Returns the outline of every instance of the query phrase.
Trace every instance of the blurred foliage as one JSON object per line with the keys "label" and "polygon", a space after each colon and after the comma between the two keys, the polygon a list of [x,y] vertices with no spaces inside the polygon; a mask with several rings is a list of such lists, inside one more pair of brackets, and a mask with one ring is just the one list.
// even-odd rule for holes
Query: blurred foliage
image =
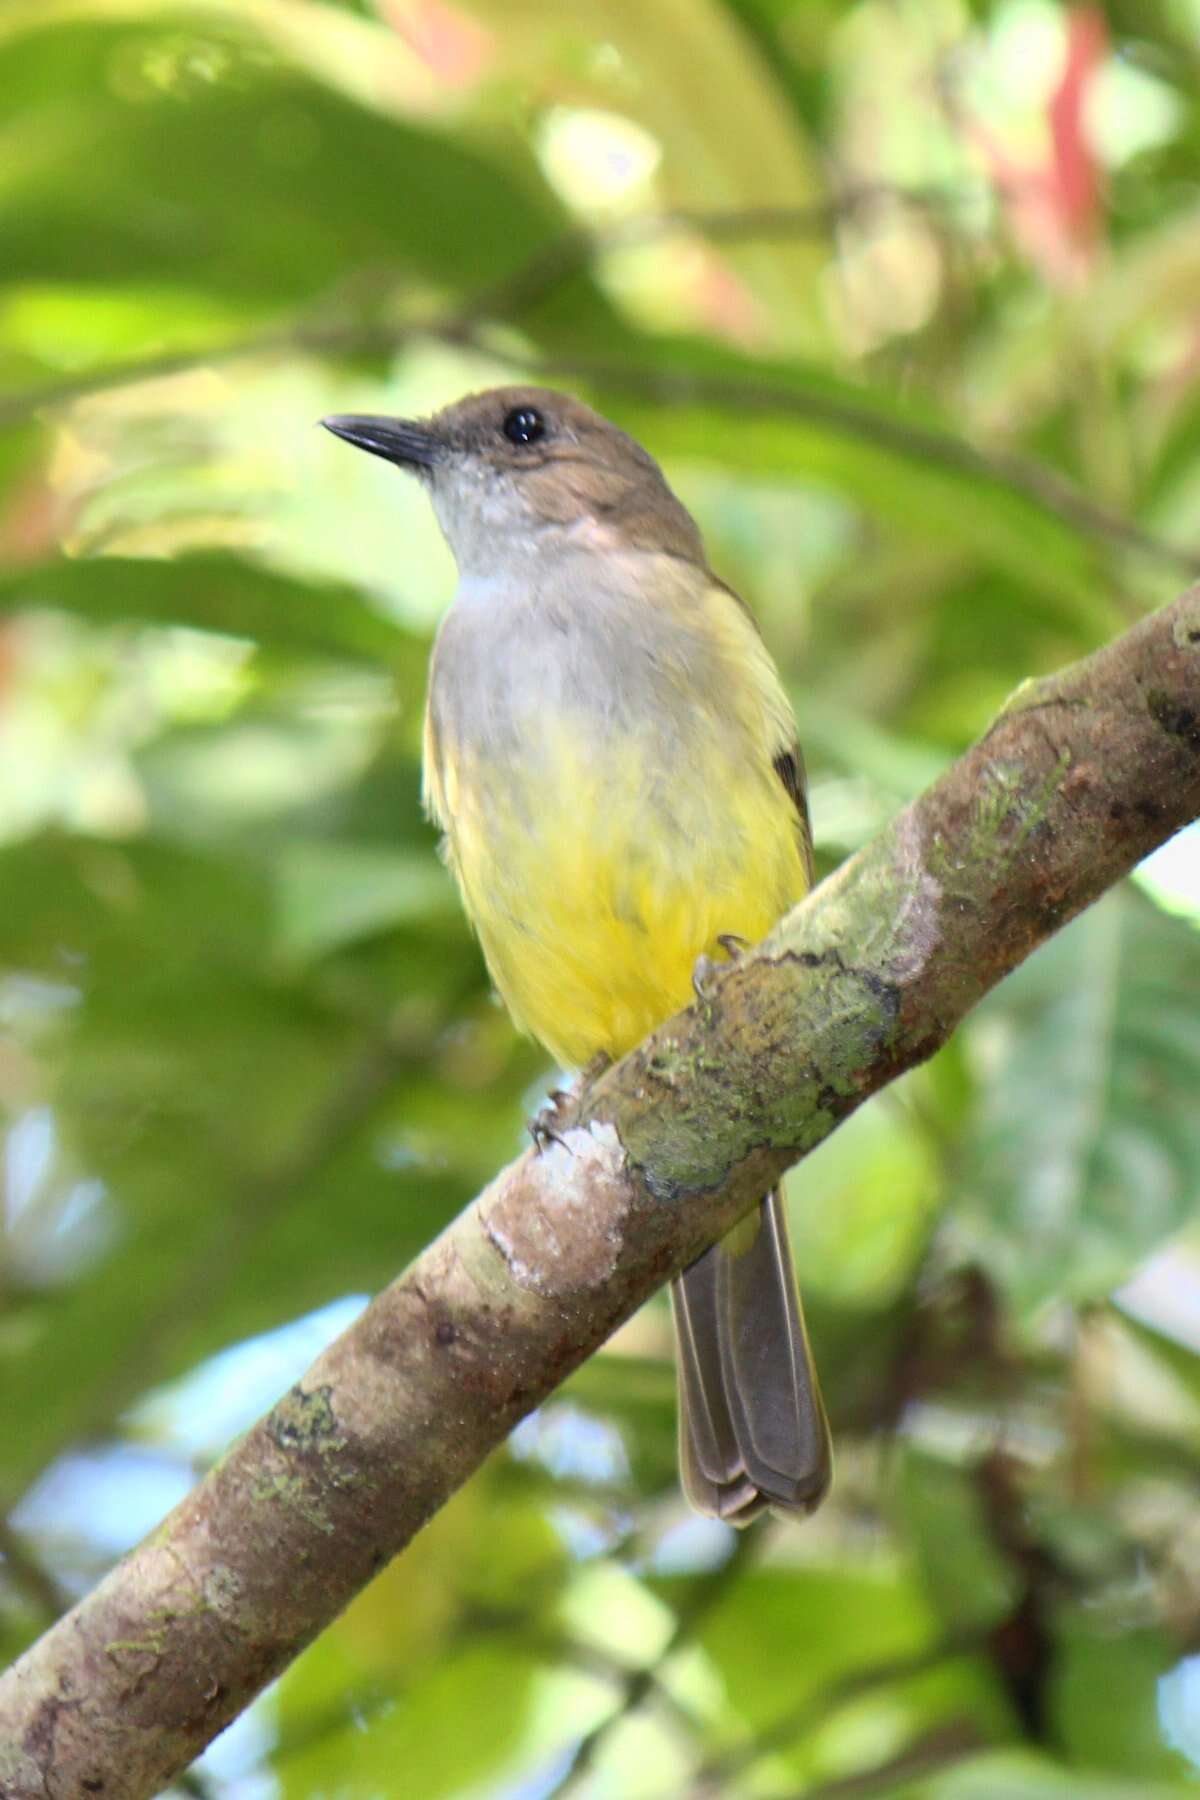
{"label": "blurred foliage", "polygon": [[[1019,680],[1087,652],[1200,569],[1200,5],[1194,0],[1090,8],[1033,0],[360,0],[8,0],[0,13],[0,559],[0,1396],[0,1645],[12,1655],[164,1510],[345,1320],[514,1153],[550,1071],[497,1010],[418,802],[420,721],[427,650],[454,576],[420,493],[312,428],[326,410],[418,411],[482,384],[534,372],[579,390],[653,447],[704,526],[714,564],[750,598],[794,690],[823,868],[854,849],[976,735]],[[219,1800],[892,1795],[931,1800],[1152,1800],[1190,1793],[1200,1754],[1200,1544],[1194,1502],[1200,1435],[1200,844],[1189,834],[1047,948],[976,1013],[944,1054],[855,1117],[792,1181],[795,1243],[840,1451],[835,1495],[815,1521],[742,1536],[685,1517],[676,1487],[668,1315],[657,1301],[540,1413],[197,1767],[192,1790]]]}

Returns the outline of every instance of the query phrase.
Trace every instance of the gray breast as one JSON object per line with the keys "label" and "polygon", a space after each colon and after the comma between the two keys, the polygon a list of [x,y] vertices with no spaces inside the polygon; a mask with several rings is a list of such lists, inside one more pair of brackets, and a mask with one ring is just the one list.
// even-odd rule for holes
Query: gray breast
{"label": "gray breast", "polygon": [[[546,580],[544,571],[519,591],[499,582],[464,582],[439,634],[431,674],[430,703],[438,738],[484,765],[535,764],[548,737],[547,725],[569,716],[600,758],[614,738],[636,733],[661,767],[685,756],[696,735],[732,729],[722,700],[723,676],[712,641],[698,629],[697,589],[703,580],[701,572],[670,558],[638,557],[635,567],[596,568],[610,559],[581,556],[555,558],[554,580]],[[648,604],[638,583],[652,581],[664,598]]]}

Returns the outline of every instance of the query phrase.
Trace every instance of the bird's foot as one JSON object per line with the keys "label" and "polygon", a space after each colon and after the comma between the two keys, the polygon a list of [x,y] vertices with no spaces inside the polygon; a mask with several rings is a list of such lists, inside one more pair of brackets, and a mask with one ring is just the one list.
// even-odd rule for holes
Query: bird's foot
{"label": "bird's foot", "polygon": [[[692,973],[692,987],[697,999],[703,1002],[710,998],[710,984],[714,976],[725,965],[702,953],[696,960]],[[728,961],[736,961],[747,945],[747,940],[733,933],[718,934],[715,940],[725,951]]]}
{"label": "bird's foot", "polygon": [[587,1064],[572,1087],[551,1089],[544,1104],[529,1122],[528,1128],[536,1150],[540,1154],[550,1143],[565,1144],[564,1134],[579,1123],[592,1087],[597,1080],[611,1064],[611,1057],[601,1051]]}
{"label": "bird's foot", "polygon": [[575,1109],[575,1096],[571,1089],[554,1088],[550,1091],[544,1104],[526,1124],[536,1152],[540,1155],[550,1143],[565,1144],[563,1133],[574,1122],[570,1116]]}

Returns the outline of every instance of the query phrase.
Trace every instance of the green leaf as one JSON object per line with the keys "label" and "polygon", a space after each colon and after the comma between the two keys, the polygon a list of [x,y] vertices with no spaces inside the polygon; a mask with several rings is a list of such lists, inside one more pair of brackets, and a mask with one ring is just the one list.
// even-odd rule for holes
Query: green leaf
{"label": "green leaf", "polygon": [[526,159],[514,153],[508,171],[451,135],[365,109],[293,65],[254,31],[254,11],[222,18],[204,9],[152,8],[144,22],[93,22],[73,17],[39,28],[26,10],[24,34],[0,35],[0,86],[13,99],[6,118],[5,204],[0,222],[0,268],[7,283],[176,284],[232,300],[261,317],[314,300],[359,273],[465,288],[499,276],[558,229],[561,215]]}
{"label": "green leaf", "polygon": [[[771,1725],[786,1711],[802,1705],[842,1676],[923,1652],[936,1640],[934,1619],[915,1579],[887,1565],[855,1567],[843,1561],[805,1568],[782,1567],[746,1570],[703,1622],[697,1637],[720,1673],[731,1703],[752,1729]],[[672,1583],[656,1585],[670,1599]]]}
{"label": "green leaf", "polygon": [[[46,838],[0,854],[6,964],[42,1005],[43,1101],[55,1126],[56,1157],[10,1244],[8,1313],[0,1340],[0,1376],[8,1427],[0,1444],[0,1483],[15,1491],[83,1424],[102,1424],[146,1386],[235,1339],[270,1327],[346,1293],[374,1289],[398,1270],[520,1145],[519,1096],[529,1065],[509,1058],[510,1035],[454,960],[431,954],[424,920],[395,942],[382,980],[378,950],[325,989],[275,967],[269,872],[208,853]],[[457,1067],[484,1086],[465,1135],[448,1073]],[[83,1183],[102,1184],[102,1194],[69,1232]],[[36,1347],[40,1382],[20,1379]]]}
{"label": "green leaf", "polygon": [[[912,1800],[955,1800],[1188,1800],[1195,1788],[1187,1782],[1161,1782],[1140,1777],[1126,1779],[1088,1768],[1065,1767],[1033,1752],[1014,1750],[973,1758],[958,1767],[936,1776],[915,1792]],[[1103,1709],[1104,1696],[1098,1693],[1093,1698],[1098,1711]]]}
{"label": "green leaf", "polygon": [[892,1094],[862,1108],[789,1179],[793,1245],[806,1290],[848,1310],[877,1310],[896,1300],[911,1280],[941,1202],[939,1173],[932,1147],[915,1119]]}
{"label": "green leaf", "polygon": [[1200,1181],[1200,1136],[1195,1129],[1195,1099],[1200,1081],[1200,959],[1193,930],[1125,888],[1111,893],[1042,949],[981,1008],[967,1039],[978,1079],[979,1107],[963,1148],[960,1215],[978,1255],[1024,1309],[1062,1297],[1082,1302],[1105,1296],[1141,1257],[1191,1218]]}
{"label": "green leaf", "polygon": [[846,494],[901,533],[931,537],[979,561],[1006,570],[1053,603],[1061,624],[1100,635],[1116,627],[1118,614],[1101,595],[1097,579],[1104,539],[1063,515],[1041,490],[1046,484],[1007,474],[1003,460],[979,451],[931,404],[864,387],[817,365],[751,358],[701,340],[627,337],[592,376],[601,404],[616,411],[627,429],[666,456],[711,458],[759,479],[798,481]]}
{"label": "green leaf", "polygon": [[0,435],[0,564],[7,560],[17,562],[42,553],[45,526],[35,519],[32,526],[22,502],[22,489],[28,487],[33,497],[33,507],[44,515],[46,504],[44,480],[38,465],[46,446],[46,433],[40,425],[28,424],[20,429]]}
{"label": "green leaf", "polygon": [[272,1762],[284,1800],[310,1800],[319,1793],[337,1794],[344,1800],[368,1800],[399,1791],[434,1800],[459,1795],[496,1780],[511,1764],[530,1722],[538,1667],[533,1657],[518,1646],[470,1643],[423,1667],[418,1665],[398,1688],[347,1706],[344,1676],[336,1666],[330,1670],[328,1724],[309,1698],[310,1731],[297,1731],[294,1751],[284,1745]]}
{"label": "green leaf", "polygon": [[1066,1753],[1078,1765],[1148,1778],[1182,1772],[1181,1758],[1165,1744],[1158,1714],[1157,1689],[1160,1679],[1178,1662],[1178,1649],[1163,1630],[1128,1628],[1113,1632],[1096,1631],[1096,1620],[1077,1613],[1069,1616],[1059,1634],[1052,1691],[1057,1733]]}
{"label": "green leaf", "polygon": [[182,626],[256,640],[314,654],[349,657],[377,663],[399,658],[409,643],[404,632],[367,604],[356,590],[305,582],[229,555],[205,554],[166,560],[113,557],[56,561],[0,579],[0,616],[41,608],[63,609],[98,623],[129,621]]}
{"label": "green leaf", "polygon": [[435,911],[456,912],[458,904],[448,875],[428,855],[330,842],[289,845],[275,863],[278,898],[278,947],[284,958],[302,960],[379,931],[421,919]]}
{"label": "green leaf", "polygon": [[[559,86],[569,69],[561,115],[586,109],[640,125],[656,158],[653,198],[666,209],[753,209],[766,197],[779,206],[816,204],[821,179],[805,123],[788,102],[749,36],[716,0],[656,0],[655,6],[632,11],[620,0],[593,0],[565,9],[554,0],[529,0],[516,10],[505,0],[472,0],[471,13],[485,20],[494,34],[499,80]],[[824,250],[809,233],[720,246],[721,264],[733,269],[769,320],[773,340],[812,345],[828,341],[828,325],[817,287]],[[567,150],[558,159],[582,212],[604,215],[602,185],[589,175],[587,155]],[[732,318],[745,315],[734,282],[729,281]],[[718,118],[737,119],[737,130],[712,129]],[[539,122],[547,136],[561,120],[552,116]],[[623,71],[619,85],[612,81],[613,66]]]}
{"label": "green leaf", "polygon": [[900,1452],[896,1483],[896,1498],[906,1540],[912,1544],[929,1595],[951,1630],[997,1624],[1011,1610],[1017,1599],[1015,1574],[1001,1559],[987,1527],[978,1493],[967,1470],[936,1460],[906,1444]]}

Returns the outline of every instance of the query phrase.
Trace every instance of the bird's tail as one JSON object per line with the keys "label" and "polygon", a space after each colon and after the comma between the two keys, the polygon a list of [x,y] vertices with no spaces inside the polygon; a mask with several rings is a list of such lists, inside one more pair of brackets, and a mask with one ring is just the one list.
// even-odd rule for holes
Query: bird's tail
{"label": "bird's tail", "polygon": [[682,1488],[698,1512],[744,1526],[768,1506],[805,1515],[817,1507],[829,1486],[832,1465],[828,1426],[802,1315],[780,1191],[776,1190],[726,1237],[714,1245],[671,1285],[678,1346],[679,1438]]}

